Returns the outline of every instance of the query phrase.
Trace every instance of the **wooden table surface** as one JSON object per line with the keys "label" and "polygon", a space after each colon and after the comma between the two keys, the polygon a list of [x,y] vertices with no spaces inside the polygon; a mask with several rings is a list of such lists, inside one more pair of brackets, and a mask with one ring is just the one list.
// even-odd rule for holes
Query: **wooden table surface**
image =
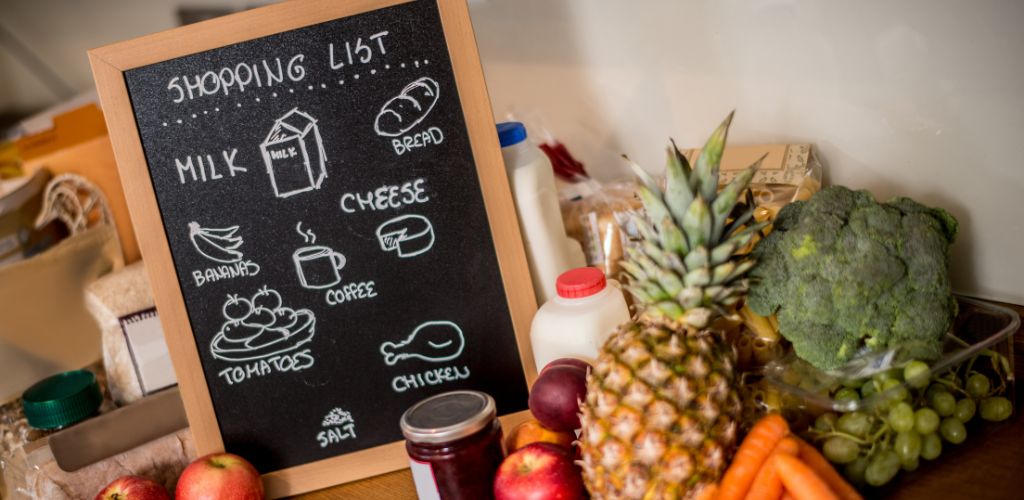
{"label": "wooden table surface", "polygon": [[[1017,407],[1013,418],[1001,423],[990,423],[970,428],[968,439],[958,447],[944,442],[942,455],[935,462],[922,461],[920,468],[912,473],[901,472],[894,482],[871,497],[938,500],[967,499],[975,500],[1024,498],[1024,411],[1020,410],[1024,402],[1024,384],[1018,382],[1015,386]],[[314,492],[296,497],[306,500],[400,500],[417,499],[409,469],[394,472]],[[1017,378],[1024,374],[1024,326],[1014,336],[1014,367]],[[1015,310],[1024,318],[1024,307],[1003,304]]]}

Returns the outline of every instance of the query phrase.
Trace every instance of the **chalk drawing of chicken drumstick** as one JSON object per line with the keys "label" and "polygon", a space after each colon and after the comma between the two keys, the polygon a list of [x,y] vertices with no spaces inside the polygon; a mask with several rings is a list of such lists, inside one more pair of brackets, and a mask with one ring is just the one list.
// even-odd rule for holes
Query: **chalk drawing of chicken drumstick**
{"label": "chalk drawing of chicken drumstick", "polygon": [[456,324],[449,321],[429,321],[418,326],[409,337],[398,343],[386,342],[381,345],[380,350],[387,365],[392,366],[403,359],[417,359],[437,363],[453,360],[461,354],[465,345],[463,332]]}

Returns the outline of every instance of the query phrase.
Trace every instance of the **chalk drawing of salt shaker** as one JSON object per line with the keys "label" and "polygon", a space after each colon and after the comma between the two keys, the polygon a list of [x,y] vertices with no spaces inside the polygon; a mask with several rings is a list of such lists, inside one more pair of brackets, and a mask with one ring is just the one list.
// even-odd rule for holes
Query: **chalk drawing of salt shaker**
{"label": "chalk drawing of salt shaker", "polygon": [[285,198],[305,192],[319,189],[326,176],[326,156],[316,120],[307,114],[294,108],[276,121],[260,148],[275,194],[278,198]]}

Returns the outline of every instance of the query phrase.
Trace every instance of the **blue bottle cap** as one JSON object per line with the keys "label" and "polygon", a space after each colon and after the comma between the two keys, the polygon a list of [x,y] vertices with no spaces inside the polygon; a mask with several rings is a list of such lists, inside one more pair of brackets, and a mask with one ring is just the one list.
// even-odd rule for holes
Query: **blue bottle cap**
{"label": "blue bottle cap", "polygon": [[520,122],[504,122],[497,124],[497,129],[501,148],[514,145],[524,141],[527,137],[527,132],[525,126]]}

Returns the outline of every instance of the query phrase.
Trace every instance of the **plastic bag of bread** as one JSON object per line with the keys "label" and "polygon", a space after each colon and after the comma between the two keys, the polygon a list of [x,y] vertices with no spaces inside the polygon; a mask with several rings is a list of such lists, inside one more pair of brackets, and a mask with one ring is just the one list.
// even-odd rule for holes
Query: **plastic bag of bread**
{"label": "plastic bag of bread", "polygon": [[632,228],[629,213],[640,208],[641,204],[635,194],[636,186],[632,181],[619,181],[603,184],[590,180],[572,185],[578,190],[576,194],[562,202],[563,217],[567,234],[579,241],[584,249],[588,265],[599,268],[610,278],[618,279],[621,269],[619,263],[623,258],[625,249],[636,239],[636,230]]}

